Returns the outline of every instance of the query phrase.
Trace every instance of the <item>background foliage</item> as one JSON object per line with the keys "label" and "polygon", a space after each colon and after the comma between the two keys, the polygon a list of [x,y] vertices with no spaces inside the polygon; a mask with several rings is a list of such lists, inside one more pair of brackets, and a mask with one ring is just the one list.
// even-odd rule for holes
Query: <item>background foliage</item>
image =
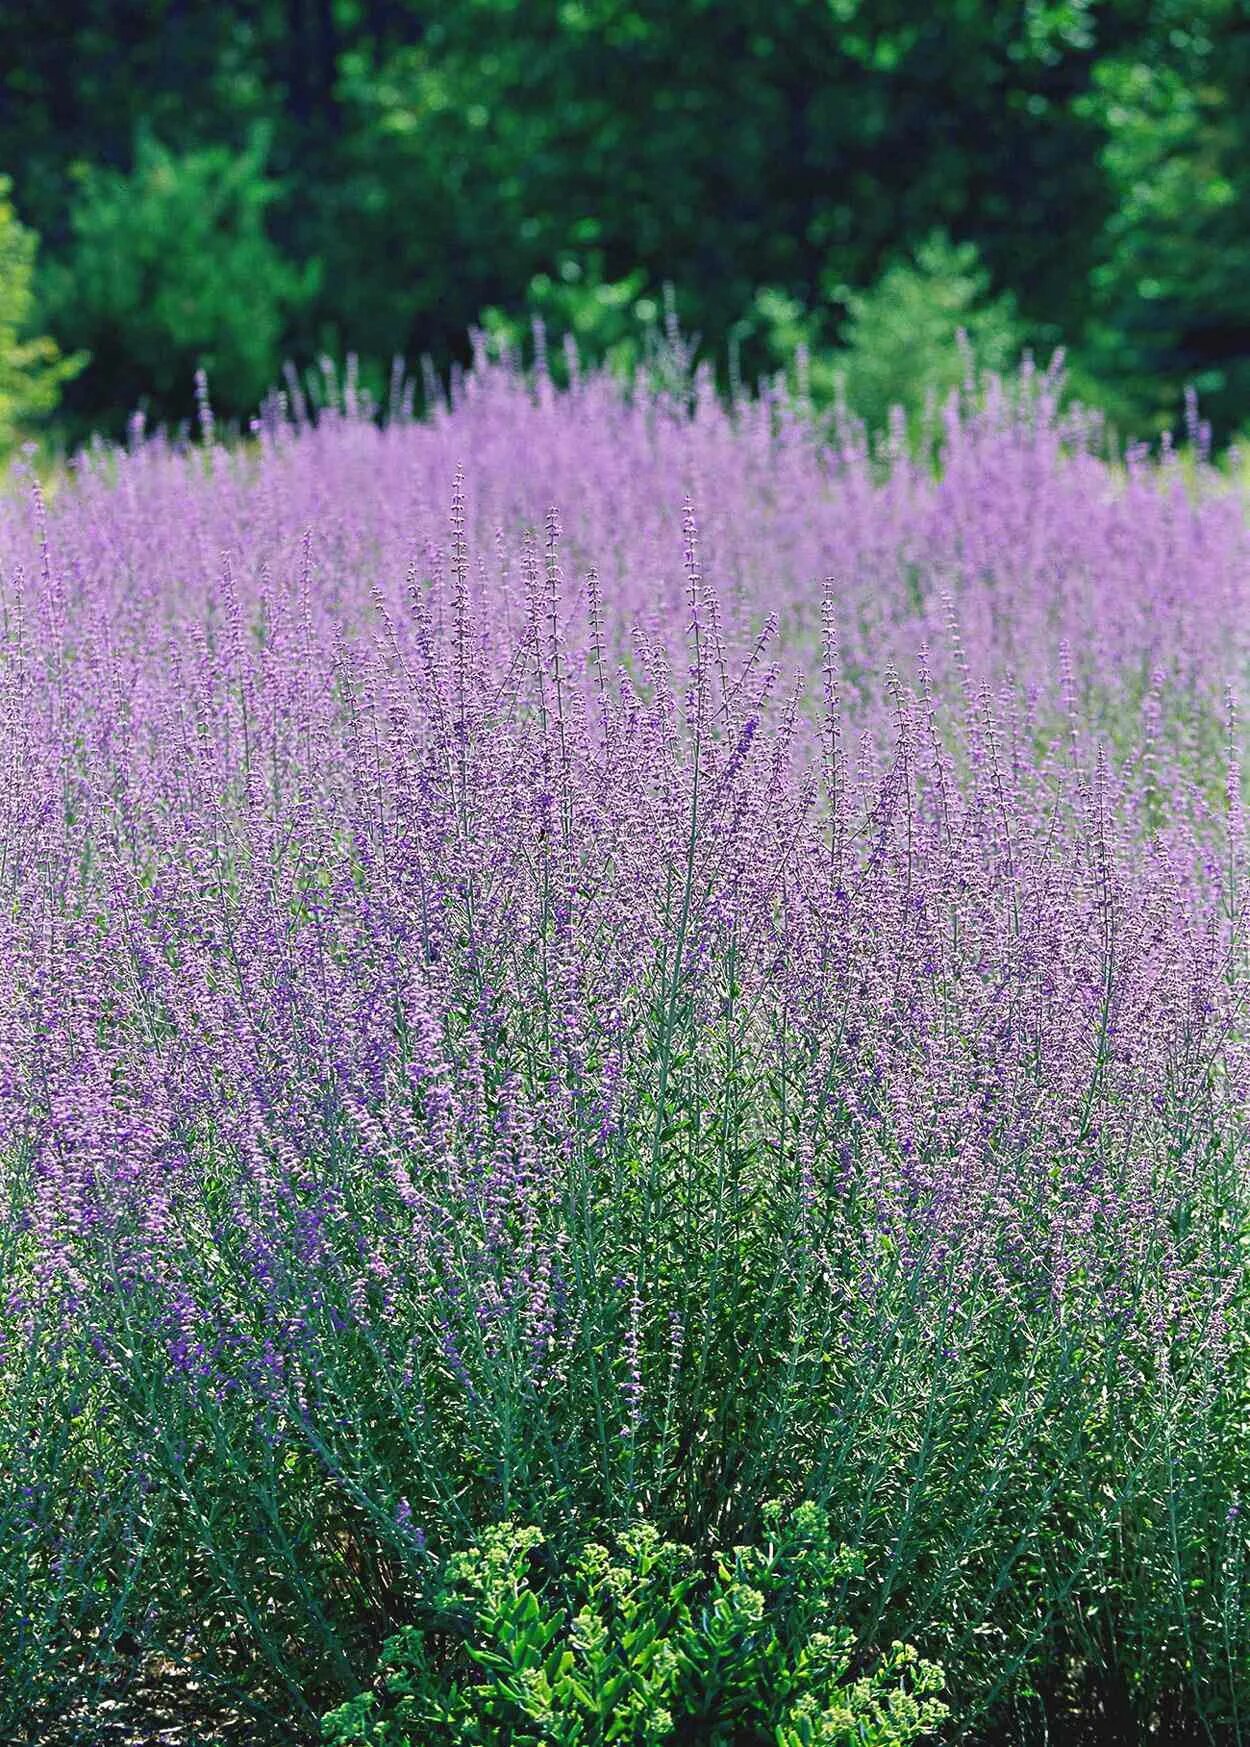
{"label": "background foliage", "polygon": [[76,373],[84,360],[63,358],[50,337],[29,333],[34,314],[33,280],[37,242],[31,231],[19,223],[9,198],[10,180],[0,175],[0,451],[14,443],[26,422],[52,411],[62,384]]}
{"label": "background foliage", "polygon": [[61,259],[49,264],[45,278],[49,315],[59,328],[77,334],[92,356],[92,393],[106,406],[123,408],[137,380],[161,407],[175,406],[186,391],[188,369],[203,368],[228,387],[232,405],[254,408],[271,385],[289,321],[316,285],[315,263],[297,271],[266,235],[265,215],[280,189],[266,173],[267,136],[257,128],[240,154],[215,145],[175,156],[144,127],[137,140],[132,173],[91,165],[79,166],[69,213],[70,239]]}
{"label": "background foliage", "polygon": [[[1250,110],[1237,100],[1250,74],[1250,19],[1241,0],[956,0],[938,9],[917,0],[257,0],[68,0],[50,11],[3,0],[0,165],[13,176],[18,213],[43,239],[42,297],[62,346],[90,348],[93,362],[65,392],[64,435],[120,426],[141,396],[151,417],[187,416],[196,367],[207,366],[221,412],[244,416],[284,362],[358,349],[365,381],[382,386],[393,354],[462,357],[469,325],[485,310],[520,312],[529,286],[566,293],[558,311],[591,348],[627,345],[638,299],[645,328],[665,280],[675,284],[683,323],[724,366],[732,341],[748,374],[774,364],[779,312],[834,348],[868,320],[858,299],[946,234],[953,277],[1014,301],[1014,335],[1046,350],[1060,339],[1116,417],[1140,430],[1174,419],[1185,383],[1195,382],[1220,435],[1233,434],[1250,413]],[[891,392],[900,367],[887,360],[869,395]],[[951,347],[943,338],[932,373],[948,373]]]}

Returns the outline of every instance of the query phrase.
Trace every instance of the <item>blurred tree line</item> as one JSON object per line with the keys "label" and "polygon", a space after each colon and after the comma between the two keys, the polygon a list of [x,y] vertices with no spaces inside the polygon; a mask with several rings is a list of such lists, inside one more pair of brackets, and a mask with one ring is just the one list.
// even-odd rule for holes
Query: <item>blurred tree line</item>
{"label": "blurred tree line", "polygon": [[186,415],[196,367],[206,367],[218,412],[246,415],[284,364],[357,350],[367,379],[383,383],[393,354],[463,357],[468,326],[481,318],[506,334],[527,305],[574,330],[588,351],[623,356],[661,316],[662,285],[673,282],[682,323],[722,365],[751,377],[802,343],[818,366],[843,358],[869,412],[956,368],[952,330],[962,324],[993,362],[1021,345],[1068,344],[1080,386],[1139,431],[1174,418],[1187,382],[1224,435],[1250,421],[1250,0],[59,0],[50,7],[0,0],[0,169],[12,177],[11,234],[40,238],[26,324],[70,356],[58,378],[64,435],[116,429],[140,400],[154,419]]}

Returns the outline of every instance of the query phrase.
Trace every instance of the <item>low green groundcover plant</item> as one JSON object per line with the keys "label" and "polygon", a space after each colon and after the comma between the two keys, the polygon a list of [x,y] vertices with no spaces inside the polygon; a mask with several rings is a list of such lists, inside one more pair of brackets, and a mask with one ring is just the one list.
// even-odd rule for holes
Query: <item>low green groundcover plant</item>
{"label": "low green groundcover plant", "polygon": [[602,1743],[775,1743],[777,1747],[902,1747],[927,1735],[946,1717],[942,1670],[898,1642],[876,1666],[857,1674],[855,1636],[837,1622],[839,1591],[857,1561],[831,1539],[826,1512],[806,1503],[787,1516],[774,1504],[763,1513],[768,1540],[701,1566],[689,1547],[664,1539],[653,1525],[639,1522],[604,1543],[587,1540],[564,1571],[552,1565],[541,1529],[505,1523],[487,1532],[469,1552],[454,1556],[424,1617],[387,1641],[375,1685],[323,1719],[324,1740],[342,1747],[586,1747]]}

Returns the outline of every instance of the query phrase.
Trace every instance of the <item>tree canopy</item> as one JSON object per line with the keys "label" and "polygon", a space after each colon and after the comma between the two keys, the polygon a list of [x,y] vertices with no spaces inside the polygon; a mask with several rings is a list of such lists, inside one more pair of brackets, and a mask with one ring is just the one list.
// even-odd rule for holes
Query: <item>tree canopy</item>
{"label": "tree canopy", "polygon": [[196,368],[208,367],[218,408],[242,416],[284,363],[353,351],[380,382],[394,354],[453,359],[483,310],[519,311],[536,281],[651,306],[671,281],[684,327],[722,362],[732,340],[750,371],[772,362],[767,308],[799,311],[804,330],[837,347],[864,321],[862,298],[946,239],[955,280],[973,278],[989,309],[1011,309],[1019,337],[1043,351],[1063,341],[1120,419],[1146,430],[1173,418],[1191,381],[1225,435],[1250,419],[1250,10],[1238,0],[748,0],[170,0],[64,0],[49,10],[1,0],[0,167],[12,175],[17,212],[41,238],[40,311],[64,349],[87,348],[92,362],[64,391],[69,430],[117,426],[140,398],[157,418],[186,412]]}

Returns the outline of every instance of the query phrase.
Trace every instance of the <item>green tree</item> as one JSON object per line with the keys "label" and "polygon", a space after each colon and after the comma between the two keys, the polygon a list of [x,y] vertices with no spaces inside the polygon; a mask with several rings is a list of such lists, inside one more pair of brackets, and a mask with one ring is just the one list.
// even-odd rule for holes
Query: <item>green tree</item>
{"label": "green tree", "polygon": [[843,332],[847,396],[850,406],[873,426],[882,423],[893,405],[901,405],[911,414],[919,410],[928,394],[942,397],[960,386],[968,370],[961,334],[978,366],[995,372],[1012,368],[1020,355],[1022,336],[1012,295],[991,296],[989,276],[973,243],[953,244],[944,233],[935,233],[917,248],[913,261],[893,262],[869,291],[846,293],[848,316]]}
{"label": "green tree", "polygon": [[1097,118],[1079,113],[1074,100],[1088,89],[1097,47],[1093,0],[1011,7],[966,3],[937,12],[913,0],[568,0],[558,7],[533,0],[460,0],[426,13],[422,29],[398,44],[362,34],[340,57],[345,178],[329,198],[325,311],[343,335],[379,332],[388,351],[456,345],[464,308],[515,307],[524,287],[568,258],[599,257],[604,282],[675,283],[691,326],[716,350],[763,283],[812,306],[828,280],[865,288],[899,252],[943,226],[977,244],[996,283],[1019,288],[1026,316],[1070,332],[1084,317],[1085,269],[1104,218]]}
{"label": "green tree", "polygon": [[281,253],[266,231],[267,212],[280,195],[280,185],[266,172],[267,134],[257,128],[242,153],[215,146],[175,155],[148,133],[140,133],[131,174],[93,166],[80,167],[70,216],[71,245],[60,261],[49,266],[45,277],[47,308],[90,347],[94,364],[78,409],[85,415],[96,407],[129,408],[150,397],[162,411],[189,403],[195,371],[207,371],[216,404],[227,413],[249,413],[276,378],[289,319],[316,287],[315,267],[299,270]]}
{"label": "green tree", "polygon": [[[509,310],[491,307],[482,313],[478,322],[491,344],[524,356],[536,319],[550,338],[572,337],[580,359],[594,358],[625,376],[632,375],[662,344],[663,299],[648,288],[640,269],[617,282],[603,279],[600,260],[592,256],[588,262],[566,255],[555,274],[540,274],[532,278],[518,308]],[[554,374],[562,374],[559,356],[550,361]]]}
{"label": "green tree", "polygon": [[[972,362],[978,369],[1002,372],[1012,369],[1022,353],[1025,335],[1012,294],[994,294],[975,244],[953,242],[940,230],[921,243],[912,256],[895,259],[867,291],[832,285],[829,306],[812,312],[774,287],[757,294],[750,326],[764,335],[773,359],[790,371],[801,348],[806,353],[805,384],[818,406],[826,405],[841,393],[852,411],[874,431],[882,430],[895,406],[913,418],[931,397],[940,401],[963,384]],[[839,306],[847,312],[839,326],[828,311]]]}
{"label": "green tree", "polygon": [[1250,418],[1250,36],[1250,14],[1242,0],[1204,0],[1198,5],[1155,0],[1148,33],[1129,54],[1102,61],[1089,107],[1106,131],[1103,161],[1115,197],[1092,278],[1094,309],[1088,348],[1089,365],[1116,391],[1123,418],[1158,425],[1175,422],[1185,386],[1192,382],[1218,429],[1228,430]]}
{"label": "green tree", "polygon": [[[1040,350],[1065,340],[1083,385],[1111,383],[1126,423],[1173,417],[1183,381],[1194,378],[1224,431],[1250,416],[1243,285],[1250,178],[1246,0],[962,0],[937,9],[925,0],[376,0],[154,0],[139,9],[108,0],[64,0],[51,10],[0,0],[0,161],[15,165],[20,208],[43,239],[64,344],[91,346],[95,361],[66,397],[79,424],[102,419],[115,429],[141,392],[161,416],[185,410],[194,361],[209,358],[215,399],[240,412],[288,356],[355,350],[386,365],[393,353],[465,356],[467,329],[482,309],[519,312],[529,287],[566,304],[609,346],[621,312],[597,287],[676,285],[684,323],[717,358],[763,286],[839,329],[858,297],[939,230],[975,246],[993,287],[1015,295],[1020,320]],[[244,163],[263,194],[234,243],[199,223],[195,207]],[[118,234],[142,257],[152,225],[169,268],[147,258],[144,294],[122,307],[98,287]],[[219,295],[224,260],[248,226],[274,253],[260,262],[259,288]],[[161,191],[144,131],[178,145],[179,199]],[[767,323],[758,322],[741,360],[747,378],[769,364]],[[186,261],[199,246],[211,289],[186,290]],[[289,281],[291,261],[323,261],[318,288]],[[272,151],[257,167],[254,129],[265,125]],[[244,310],[227,344],[225,305]],[[584,269],[580,289],[563,278],[568,261]]]}
{"label": "green tree", "polygon": [[29,334],[36,315],[33,285],[38,244],[35,233],[20,223],[10,198],[11,180],[0,175],[0,459],[6,455],[33,423],[55,410],[63,384],[77,375],[86,360],[80,355],[64,357],[53,339]]}

